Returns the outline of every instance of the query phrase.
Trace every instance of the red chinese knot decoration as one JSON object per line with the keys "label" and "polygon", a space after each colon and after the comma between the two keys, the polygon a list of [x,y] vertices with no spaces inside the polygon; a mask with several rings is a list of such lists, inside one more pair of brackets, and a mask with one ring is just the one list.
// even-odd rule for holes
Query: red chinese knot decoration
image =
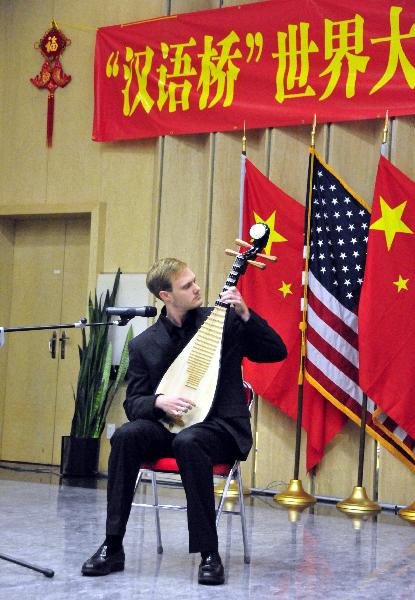
{"label": "red chinese knot decoration", "polygon": [[51,27],[35,45],[35,49],[39,49],[45,60],[42,66],[40,74],[29,80],[38,88],[48,90],[47,129],[47,146],[51,147],[52,143],[54,112],[54,96],[55,90],[59,87],[65,87],[71,80],[71,76],[64,73],[60,60],[60,56],[71,42],[58,27],[54,20]]}

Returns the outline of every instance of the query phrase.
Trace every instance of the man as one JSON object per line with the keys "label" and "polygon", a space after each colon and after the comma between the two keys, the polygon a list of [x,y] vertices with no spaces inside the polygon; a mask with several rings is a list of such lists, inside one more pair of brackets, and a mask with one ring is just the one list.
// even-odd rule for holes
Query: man
{"label": "man", "polygon": [[125,558],[122,543],[132,502],[137,475],[141,462],[174,455],[178,464],[187,499],[187,512],[189,535],[189,553],[201,552],[198,580],[201,584],[223,584],[224,570],[218,550],[212,468],[215,463],[233,463],[236,458],[246,459],[252,444],[249,413],[246,403],[241,372],[241,361],[244,356],[258,362],[270,362],[282,360],[286,357],[286,348],[279,335],[260,317],[248,308],[237,288],[230,288],[221,294],[221,301],[234,306],[228,312],[224,328],[220,374],[212,407],[204,422],[187,427],[177,434],[172,433],[159,422],[162,417],[179,415],[192,409],[194,402],[185,398],[167,394],[155,395],[158,383],[171,364],[211,312],[212,308],[202,308],[201,293],[194,274],[186,264],[176,259],[166,258],[156,262],[147,275],[147,288],[165,304],[157,322],[131,341],[129,348],[128,386],[124,406],[129,422],[117,429],[111,439],[111,453],[109,458],[106,539],[98,550],[82,567],[83,575],[104,575],[124,569]]}

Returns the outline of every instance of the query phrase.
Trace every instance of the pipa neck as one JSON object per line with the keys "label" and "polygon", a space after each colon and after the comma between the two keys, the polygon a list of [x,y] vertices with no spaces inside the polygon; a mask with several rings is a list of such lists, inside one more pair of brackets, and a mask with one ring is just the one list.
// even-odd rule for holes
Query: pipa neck
{"label": "pipa neck", "polygon": [[231,269],[228,275],[225,283],[215,303],[215,306],[219,306],[227,308],[230,305],[221,301],[221,294],[225,291],[231,287],[235,287],[240,277],[243,273],[246,268],[246,264],[242,257],[239,254],[235,259]]}

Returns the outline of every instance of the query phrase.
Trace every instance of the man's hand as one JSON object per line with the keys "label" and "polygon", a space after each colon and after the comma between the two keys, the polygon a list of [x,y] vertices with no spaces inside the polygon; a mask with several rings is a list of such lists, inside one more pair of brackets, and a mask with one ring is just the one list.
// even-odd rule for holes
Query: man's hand
{"label": "man's hand", "polygon": [[155,405],[156,407],[161,409],[167,414],[174,417],[181,417],[185,413],[192,409],[192,407],[196,405],[192,400],[187,399],[173,395],[161,394],[156,398]]}
{"label": "man's hand", "polygon": [[248,321],[250,317],[250,313],[249,309],[245,303],[239,291],[236,287],[230,287],[229,289],[221,293],[221,301],[225,303],[233,305],[237,314],[244,322]]}

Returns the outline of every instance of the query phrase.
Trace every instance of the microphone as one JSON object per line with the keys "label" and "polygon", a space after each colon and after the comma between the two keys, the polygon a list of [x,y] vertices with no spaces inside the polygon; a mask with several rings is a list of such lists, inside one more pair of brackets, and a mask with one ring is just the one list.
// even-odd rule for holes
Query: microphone
{"label": "microphone", "polygon": [[150,306],[143,306],[141,307],[110,307],[106,308],[107,315],[112,315],[119,316],[124,319],[131,319],[136,316],[147,317],[152,317],[156,316],[157,312],[156,307]]}

